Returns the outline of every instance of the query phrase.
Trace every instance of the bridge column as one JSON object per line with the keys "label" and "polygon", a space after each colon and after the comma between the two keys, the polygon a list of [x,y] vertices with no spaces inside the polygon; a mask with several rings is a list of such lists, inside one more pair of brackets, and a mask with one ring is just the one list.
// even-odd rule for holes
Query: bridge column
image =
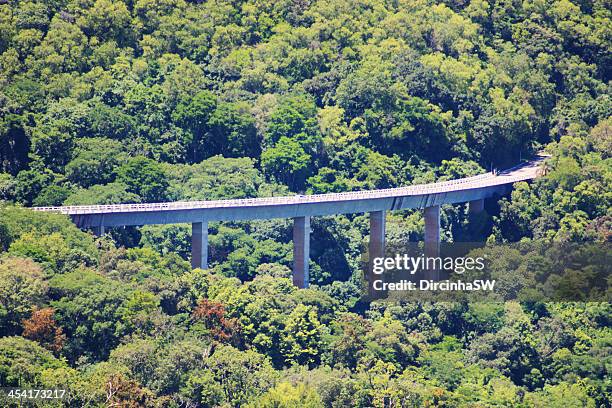
{"label": "bridge column", "polygon": [[92,229],[95,236],[100,237],[104,235],[105,233],[105,229],[104,225],[99,225],[101,226],[93,227]]}
{"label": "bridge column", "polygon": [[310,238],[310,217],[308,216],[294,218],[293,237],[293,255],[294,259],[293,264],[293,284],[300,288],[307,288],[309,285],[309,260]]}
{"label": "bridge column", "polygon": [[471,214],[476,214],[482,212],[484,209],[484,199],[480,199],[478,200],[469,201],[468,204],[468,212]]}
{"label": "bridge column", "polygon": [[440,250],[440,206],[433,206],[424,208],[425,230],[425,256],[430,257],[435,257],[439,256]]}
{"label": "bridge column", "polygon": [[206,221],[200,222],[192,223],[192,253],[191,264],[192,268],[208,269],[208,222]]}
{"label": "bridge column", "polygon": [[375,211],[370,213],[370,226],[369,251],[369,261],[372,262],[374,258],[385,257],[385,223],[386,215],[385,211]]}

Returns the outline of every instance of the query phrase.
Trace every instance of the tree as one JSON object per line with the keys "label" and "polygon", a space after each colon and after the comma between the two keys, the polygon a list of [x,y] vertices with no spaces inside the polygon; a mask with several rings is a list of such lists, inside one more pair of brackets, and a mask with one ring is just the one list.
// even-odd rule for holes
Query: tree
{"label": "tree", "polygon": [[197,322],[202,322],[205,328],[211,331],[212,337],[221,342],[227,342],[233,339],[235,343],[238,339],[237,337],[239,330],[237,320],[233,319],[226,319],[225,314],[225,309],[223,304],[218,302],[210,301],[207,299],[201,299],[196,307],[193,311],[192,316],[193,320]]}
{"label": "tree", "polygon": [[[484,162],[492,162],[499,167],[516,162],[520,149],[530,149],[529,142],[533,137],[535,112],[532,106],[524,101],[523,90],[514,91],[508,95],[501,88],[494,88],[489,91],[490,105],[479,118],[474,130],[474,137],[479,146]],[[501,145],[507,146],[503,152],[497,148]]]}
{"label": "tree", "polygon": [[18,333],[21,325],[21,321],[29,317],[34,308],[42,306],[47,299],[48,284],[43,280],[43,272],[41,266],[29,259],[18,258],[10,257],[5,257],[0,260],[0,333],[3,337]]}
{"label": "tree", "polygon": [[139,329],[145,333],[152,331],[154,326],[153,317],[159,310],[159,300],[153,293],[140,290],[135,290],[127,300],[121,309],[122,319],[129,330]]}
{"label": "tree", "polygon": [[221,154],[225,157],[255,157],[259,156],[261,150],[255,126],[255,122],[249,111],[248,105],[235,103],[219,103],[216,110],[211,116],[208,123],[210,130],[210,135],[207,139],[207,143],[213,146],[219,146],[212,152]]}
{"label": "tree", "polygon": [[113,182],[105,185],[94,185],[86,189],[79,189],[77,190],[67,197],[63,203],[65,205],[84,205],[107,204],[136,203],[141,202],[142,198],[138,195],[127,190],[129,189],[127,184],[120,182]]}
{"label": "tree", "polygon": [[214,156],[196,164],[190,165],[181,165],[168,167],[166,172],[169,178],[171,195],[183,200],[204,200],[248,198],[257,197],[259,188],[264,183],[260,172],[255,166],[254,160],[247,158],[225,158],[221,156]]}
{"label": "tree", "polygon": [[250,406],[255,407],[270,408],[274,407],[281,408],[287,408],[297,406],[308,408],[319,408],[324,406],[319,395],[311,388],[302,383],[295,386],[287,382],[281,382],[274,388],[270,390]]}
{"label": "tree", "polygon": [[595,150],[600,152],[604,158],[609,158],[611,154],[612,148],[612,119],[608,119],[600,122],[591,130],[590,135],[590,140]]}
{"label": "tree", "polygon": [[438,107],[418,97],[400,98],[394,102],[394,106],[386,108],[391,111],[372,109],[366,110],[364,117],[368,131],[374,140],[375,145],[380,146],[383,152],[389,154],[399,154],[405,157],[416,154],[430,161],[438,162],[449,153],[450,145],[450,139],[444,126],[444,118]]}
{"label": "tree", "polygon": [[287,103],[279,105],[270,116],[268,120],[265,140],[268,145],[271,146],[279,142],[282,137],[294,138],[300,134],[307,131],[307,122],[308,118],[304,115],[314,115],[314,110],[311,102],[306,100],[289,100]]}
{"label": "tree", "polygon": [[292,364],[306,365],[310,366],[315,364],[320,360],[322,348],[322,337],[324,328],[319,321],[315,309],[299,303],[292,312],[288,315],[282,334],[282,353],[287,363]]}
{"label": "tree", "polygon": [[65,331],[67,338],[64,351],[69,360],[74,361],[80,356],[85,355],[94,360],[106,359],[111,350],[119,344],[119,339],[126,330],[125,324],[122,320],[122,308],[127,302],[130,291],[127,287],[115,281],[102,276],[90,270],[85,269],[55,276],[50,282],[50,286],[57,295],[57,300],[51,302],[58,322]]}
{"label": "tree", "polygon": [[369,152],[367,156],[367,161],[359,169],[355,175],[355,179],[361,183],[364,189],[377,189],[398,187],[406,183],[404,167],[404,165],[398,156],[388,157],[376,152]]}
{"label": "tree", "polygon": [[519,385],[527,384],[531,388],[541,386],[541,379],[537,379],[535,383],[530,383],[534,379],[530,376],[532,369],[538,369],[539,365],[538,356],[535,350],[529,334],[516,328],[505,327],[496,333],[487,333],[473,341],[468,352],[468,358],[470,362],[479,363],[485,366],[494,368],[506,375]]}
{"label": "tree", "polygon": [[0,337],[0,383],[6,386],[15,387],[21,387],[36,386],[41,383],[41,377],[45,370],[50,369],[56,369],[66,367],[66,363],[55,358],[52,353],[33,341],[25,339],[21,337]]}
{"label": "tree", "polygon": [[52,18],[49,29],[42,43],[34,49],[35,63],[35,69],[43,71],[49,71],[52,73],[68,72],[74,70],[79,70],[83,68],[85,59],[83,58],[87,42],[87,38],[79,28],[79,27],[66,21],[57,14]]}
{"label": "tree", "polygon": [[71,194],[72,190],[69,186],[64,185],[60,185],[54,184],[55,185],[50,185],[42,189],[39,195],[33,200],[32,204],[35,206],[61,206],[64,202]]}
{"label": "tree", "polygon": [[14,194],[14,190],[16,182],[14,177],[7,173],[0,173],[0,200],[5,201],[12,199]]}
{"label": "tree", "polygon": [[211,355],[211,348],[209,343],[202,338],[196,339],[189,337],[185,339],[178,340],[170,344],[160,353],[155,369],[155,373],[151,381],[151,388],[159,394],[164,395],[174,393],[178,393],[180,389],[185,389],[189,378],[189,373],[196,372],[204,367],[206,358]]}
{"label": "tree", "polygon": [[461,344],[455,338],[447,337],[443,342],[435,345],[429,350],[419,357],[419,361],[422,365],[427,377],[436,379],[447,389],[452,391],[463,381],[463,356],[461,352]]}
{"label": "tree", "polygon": [[261,160],[264,172],[269,179],[274,179],[285,184],[294,190],[299,190],[303,188],[305,180],[309,173],[312,159],[297,142],[286,137],[282,137],[275,146],[264,151]]}
{"label": "tree", "polygon": [[525,399],[529,403],[536,405],[540,404],[555,405],[561,405],[569,407],[597,407],[594,399],[589,396],[586,388],[580,383],[571,384],[565,383],[555,385],[546,385],[542,391],[536,393],[528,394]]}
{"label": "tree", "polygon": [[368,331],[371,330],[371,323],[360,316],[355,314],[348,313],[338,318],[337,323],[341,332],[334,340],[330,346],[330,352],[332,360],[332,364],[338,364],[352,369],[356,369],[360,359],[364,355],[364,351],[366,347],[366,336]]}
{"label": "tree", "polygon": [[385,312],[384,316],[376,321],[372,326],[372,330],[368,332],[366,338],[367,344],[368,358],[391,364],[395,367],[405,367],[415,361],[418,355],[419,350],[418,345],[418,337],[411,337],[398,320],[394,318],[389,312]]}
{"label": "tree", "polygon": [[441,176],[441,181],[446,180],[450,180],[474,176],[485,173],[485,170],[474,161],[464,161],[457,158],[454,158],[450,160],[442,160],[439,172]]}
{"label": "tree", "polygon": [[14,193],[16,201],[26,205],[32,205],[34,201],[41,192],[52,183],[53,177],[52,173],[48,171],[28,170],[22,170],[16,177],[17,182],[15,188]]}
{"label": "tree", "polygon": [[105,382],[106,403],[129,408],[135,408],[145,406],[153,406],[158,404],[157,399],[151,391],[147,389],[143,389],[138,382],[127,378],[120,374],[113,374],[108,377]]}
{"label": "tree", "polygon": [[128,186],[128,191],[141,197],[144,202],[154,202],[165,201],[168,197],[168,182],[165,173],[160,165],[152,160],[138,155],[137,157],[131,158],[117,170],[117,181],[124,183]]}
{"label": "tree", "polygon": [[28,162],[28,152],[30,149],[30,139],[25,128],[27,119],[20,115],[9,114],[0,121],[0,170],[14,175],[24,168]]}
{"label": "tree", "polygon": [[97,0],[89,9],[85,10],[83,14],[78,20],[78,22],[88,36],[95,36],[101,40],[112,39],[116,40],[120,44],[127,44],[129,40],[131,17],[130,13],[125,3],[121,1],[115,2],[108,0]]}
{"label": "tree", "polygon": [[215,96],[211,93],[207,91],[201,91],[191,98],[179,102],[172,114],[172,120],[185,129],[189,130],[191,134],[190,144],[188,148],[190,162],[198,162],[203,158],[214,154],[218,147],[208,146],[205,142],[207,137],[206,134],[209,128],[209,121],[217,106],[217,101]]}
{"label": "tree", "polygon": [[[263,263],[281,262],[288,263],[290,249],[287,244],[282,244],[270,239],[256,240],[249,236],[245,236],[243,242],[236,242],[232,244],[239,247],[231,250],[227,255],[225,261],[221,264],[219,269],[227,276],[235,276],[243,280],[250,280],[255,276],[257,266]],[[220,251],[227,251],[227,248],[219,248]]]}
{"label": "tree", "polygon": [[309,192],[314,194],[337,193],[351,190],[350,181],[343,177],[337,175],[333,169],[326,167],[319,169],[317,174],[307,179],[307,184],[309,187]]}
{"label": "tree", "polygon": [[159,357],[158,355],[159,349],[158,345],[152,339],[136,339],[121,345],[113,349],[109,357],[109,361],[113,366],[127,367],[130,373],[130,377],[135,379],[145,385],[150,385],[154,383],[155,379],[155,370],[157,366]]}
{"label": "tree", "polygon": [[141,235],[140,244],[145,247],[153,248],[157,252],[165,255],[174,254],[179,254],[183,259],[187,259],[191,252],[190,240],[191,230],[187,226],[179,225],[153,225],[149,226],[145,226],[140,229]]}
{"label": "tree", "polygon": [[51,125],[44,125],[36,128],[32,133],[32,152],[35,158],[51,170],[57,172],[62,172],[65,165],[69,162],[74,144],[73,136],[65,129],[60,128],[66,123],[54,123]]}
{"label": "tree", "polygon": [[[50,247],[67,247],[72,259],[78,263],[83,262],[87,264],[95,263],[92,258],[97,254],[97,249],[90,234],[82,231],[65,215],[32,211],[32,210],[0,203],[0,225],[4,228],[0,228],[5,234],[0,236],[0,249],[8,250],[12,243],[27,234],[26,241],[31,242],[37,247],[51,246],[39,252],[40,258],[49,260],[49,256],[53,256],[54,252],[50,251]],[[37,242],[31,237],[39,237],[43,237],[42,242]],[[50,237],[53,233],[58,235]]]}
{"label": "tree", "polygon": [[373,56],[363,60],[359,65],[358,69],[342,78],[342,80],[336,88],[336,98],[339,104],[345,111],[347,116],[351,118],[362,116],[367,109],[374,107],[385,110],[394,103],[398,96],[400,91],[397,87],[393,86],[389,62],[382,62],[378,56]]}
{"label": "tree", "polygon": [[35,310],[30,318],[23,321],[23,337],[36,341],[45,348],[53,352],[58,353],[62,348],[66,340],[66,338],[60,326],[59,328],[53,316],[55,311],[51,308],[42,308],[44,309]]}
{"label": "tree", "polygon": [[9,249],[9,253],[15,256],[26,257],[30,258],[42,265],[48,274],[59,273],[66,271],[79,264],[80,260],[76,253],[71,251],[66,241],[62,239],[61,235],[55,232],[48,235],[42,235],[38,233],[25,233],[12,243]]}
{"label": "tree", "polygon": [[187,383],[187,395],[193,396],[200,403],[204,405],[217,405],[228,404],[234,406],[243,406],[272,387],[277,377],[268,359],[264,356],[252,350],[241,351],[230,346],[218,346],[212,355],[204,360],[204,367],[191,375]]}
{"label": "tree", "polygon": [[49,9],[47,5],[33,2],[25,2],[20,4],[15,13],[16,25],[18,28],[25,29],[30,29],[34,28],[44,30],[49,26]]}
{"label": "tree", "polygon": [[[121,140],[136,136],[136,129],[137,125],[134,118],[118,107],[112,107],[96,101],[90,104],[90,108],[87,117],[89,137],[97,139],[99,138],[108,139]],[[77,145],[84,144],[85,150],[95,142],[89,143],[85,140]]]}
{"label": "tree", "polygon": [[74,153],[73,159],[66,165],[65,172],[66,177],[74,183],[86,188],[96,184],[105,184],[113,180],[115,168],[121,163],[123,146],[118,142],[110,139],[93,138],[89,139],[80,139],[77,143]]}

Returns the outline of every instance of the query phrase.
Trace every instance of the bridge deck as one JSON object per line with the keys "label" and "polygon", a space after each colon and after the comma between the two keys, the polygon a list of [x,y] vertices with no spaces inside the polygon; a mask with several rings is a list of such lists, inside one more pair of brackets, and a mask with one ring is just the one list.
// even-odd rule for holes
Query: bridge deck
{"label": "bridge deck", "polygon": [[[52,207],[33,207],[35,211],[55,212],[73,216],[154,212],[167,212],[191,210],[212,210],[261,207],[272,208],[276,206],[289,206],[310,205],[320,203],[342,203],[366,200],[411,197],[421,197],[466,191],[475,191],[486,188],[503,186],[517,182],[535,178],[538,174],[543,155],[531,161],[511,168],[497,174],[487,173],[471,177],[441,182],[386,189],[310,195],[221,200],[201,201],[187,201],[135,204],[87,205]],[[411,208],[407,205],[400,208]],[[348,211],[337,211],[341,213]],[[449,202],[456,202],[449,199]]]}

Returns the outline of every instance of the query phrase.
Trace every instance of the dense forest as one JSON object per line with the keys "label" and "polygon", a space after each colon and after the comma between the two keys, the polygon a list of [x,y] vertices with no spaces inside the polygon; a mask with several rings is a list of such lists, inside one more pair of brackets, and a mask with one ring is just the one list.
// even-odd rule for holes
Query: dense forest
{"label": "dense forest", "polygon": [[[470,215],[464,205],[442,207],[443,241],[488,241],[502,270],[527,271],[551,264],[538,253],[494,247],[498,243],[572,242],[608,245],[612,239],[612,7],[608,0],[30,0],[0,0],[0,386],[63,388],[69,395],[56,406],[187,407],[607,407],[612,403],[612,333],[610,302],[563,302],[447,303],[364,301],[361,297],[361,260],[368,241],[368,214],[312,218],[311,289],[296,289],[291,283],[291,220],[211,223],[210,228],[210,270],[190,269],[190,225],[114,228],[101,238],[76,228],[66,216],[28,211],[29,206],[152,202],[324,193],[393,187],[458,178],[516,164],[541,149],[547,150],[546,176],[529,183],[518,183],[511,195],[487,204],[485,213]],[[390,245],[423,240],[422,212],[408,209],[387,215],[387,239]]]}

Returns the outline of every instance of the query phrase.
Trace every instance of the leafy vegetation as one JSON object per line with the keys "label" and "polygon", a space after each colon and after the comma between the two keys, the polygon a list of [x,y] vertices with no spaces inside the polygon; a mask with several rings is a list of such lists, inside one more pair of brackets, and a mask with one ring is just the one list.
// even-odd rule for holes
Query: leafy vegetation
{"label": "leafy vegetation", "polygon": [[[487,242],[610,243],[612,189],[611,11],[609,2],[598,0],[455,1],[413,0],[306,1],[216,0],[8,0],[0,3],[0,382],[1,386],[68,388],[67,406],[251,406],[256,407],[433,406],[456,407],[495,406],[610,407],[610,303],[460,303],[364,302],[360,297],[361,255],[367,243],[368,225],[365,214],[312,219],[311,289],[299,290],[291,284],[291,226],[287,220],[215,223],[210,224],[210,270],[190,270],[188,225],[114,229],[99,239],[76,228],[65,216],[28,211],[29,206],[220,199],[384,188],[463,177],[514,164],[544,147],[550,154],[546,176],[531,183],[518,183],[511,195],[474,216],[462,205],[442,207],[442,237],[446,242],[489,238]],[[423,240],[423,220],[419,211],[401,211],[387,216],[387,240],[390,246]],[[545,261],[536,253],[496,250],[497,264],[530,269]]]}

